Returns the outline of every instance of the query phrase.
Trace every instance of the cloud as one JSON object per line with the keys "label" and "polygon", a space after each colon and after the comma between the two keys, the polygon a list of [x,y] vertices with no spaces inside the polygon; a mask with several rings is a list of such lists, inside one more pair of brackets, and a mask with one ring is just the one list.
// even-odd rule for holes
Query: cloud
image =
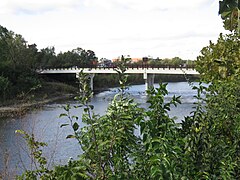
{"label": "cloud", "polygon": [[211,32],[201,32],[193,31],[189,31],[187,32],[181,33],[169,35],[167,34],[161,35],[155,36],[157,35],[149,36],[150,35],[143,37],[145,36],[132,36],[118,37],[110,39],[112,42],[113,43],[124,41],[137,42],[155,41],[168,41],[183,40],[195,38],[208,38],[212,37],[215,33]]}
{"label": "cloud", "polygon": [[213,0],[120,0],[38,0],[0,0],[0,15],[1,25],[5,26],[10,30],[22,35],[30,43],[36,43],[40,49],[49,46],[55,46],[56,52],[72,50],[77,47],[94,50],[97,56],[106,58],[115,57],[122,54],[129,54],[133,57],[151,55],[153,56],[166,57],[178,56],[195,58],[202,47],[207,45],[210,39],[214,40],[222,30],[221,19],[217,16],[218,8],[218,4]]}
{"label": "cloud", "polygon": [[191,8],[196,8],[203,5],[210,2],[209,1],[209,0],[163,0],[100,0],[84,0],[84,4],[88,7],[100,7],[105,9],[122,8],[128,9],[132,10],[145,11],[157,10],[164,11],[168,9]]}
{"label": "cloud", "polygon": [[149,11],[166,11],[169,9],[186,9],[197,8],[201,6],[209,4],[209,0],[181,0],[183,1],[175,0],[135,0],[1,0],[0,5],[0,9],[1,9],[0,13],[6,13],[6,12],[10,13],[23,14],[32,15],[37,14],[59,10],[73,9],[77,10],[85,7],[90,9],[93,8],[99,8],[103,10],[120,10],[118,9],[144,12]]}
{"label": "cloud", "polygon": [[5,13],[13,13],[20,14],[18,13],[28,14],[32,14],[36,13],[37,14],[51,11],[60,9],[64,9],[73,8],[77,6],[79,6],[80,2],[79,0],[42,0],[38,1],[34,0],[4,0],[0,2],[0,10],[4,12]]}

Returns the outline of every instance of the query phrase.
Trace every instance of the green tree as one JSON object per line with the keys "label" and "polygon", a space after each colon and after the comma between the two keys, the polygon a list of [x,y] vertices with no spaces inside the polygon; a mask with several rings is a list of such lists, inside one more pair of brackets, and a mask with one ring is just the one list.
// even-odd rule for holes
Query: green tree
{"label": "green tree", "polygon": [[[207,88],[200,87],[198,90],[198,102],[195,112],[183,122],[183,131],[188,134],[187,136],[188,142],[186,154],[188,158],[185,160],[195,168],[190,171],[198,178],[213,179],[219,177],[226,179],[239,179],[239,165],[240,161],[239,157],[239,132],[238,130],[240,126],[240,106],[239,102],[240,98],[240,63],[239,36],[236,31],[230,34],[224,35],[220,34],[217,43],[210,42],[210,45],[202,49],[201,54],[197,59],[196,65],[201,77],[204,82],[210,83]],[[231,5],[232,1],[220,2],[220,12],[222,12],[222,18],[226,10],[231,10]],[[234,29],[233,25],[227,23],[232,23],[233,21],[226,16],[224,20],[226,29],[230,28]],[[205,91],[205,99],[199,94]],[[229,15],[234,15],[229,12]]]}
{"label": "green tree", "polygon": [[201,55],[197,57],[196,66],[197,70],[201,75],[202,79],[208,82],[213,82],[211,81],[216,80],[233,79],[237,75],[240,73],[240,55],[239,42],[239,38],[237,34],[233,33],[234,34],[224,35],[220,34],[217,43],[214,44],[214,43],[210,41],[210,45],[205,47],[201,50]]}
{"label": "green tree", "polygon": [[7,96],[8,98],[11,92],[11,87],[12,89],[11,84],[12,83],[8,80],[9,79],[2,76],[0,76],[0,95],[1,93],[0,99],[4,100],[3,101],[7,99]]}
{"label": "green tree", "polygon": [[240,4],[238,0],[221,0],[223,1],[219,1],[219,14],[220,14],[224,24],[225,29],[232,31],[238,31],[239,34],[240,32]]}
{"label": "green tree", "polygon": [[34,70],[38,68],[39,68],[39,64],[38,64],[40,60],[40,53],[37,48],[37,45],[35,44],[29,44],[25,50],[24,55],[25,53],[25,59],[27,60],[26,62],[26,66],[27,66],[29,70]]}
{"label": "green tree", "polygon": [[8,30],[4,27],[0,25],[0,64],[4,64],[2,63],[7,61],[8,48],[7,44],[7,40],[9,37],[10,36]]}
{"label": "green tree", "polygon": [[97,60],[96,59],[95,53],[93,51],[89,50],[87,50],[87,51],[83,49],[78,47],[78,48],[72,50],[72,53],[74,53],[78,55],[79,57],[79,64],[77,64],[77,66],[88,67],[93,65],[93,61]]}
{"label": "green tree", "polygon": [[79,66],[80,64],[80,59],[79,55],[70,51],[66,51],[68,52],[60,53],[57,55],[57,67],[66,67]]}
{"label": "green tree", "polygon": [[[0,68],[1,72],[0,76],[7,78],[10,85],[11,83],[11,89],[5,90],[13,94],[7,93],[9,97],[15,97],[19,94],[30,90],[34,86],[36,86],[39,82],[36,75],[35,70],[36,66],[36,62],[38,58],[38,51],[35,45],[28,45],[24,38],[20,35],[8,30],[0,25]],[[10,88],[10,86],[6,87]]]}
{"label": "green tree", "polygon": [[40,68],[43,68],[56,67],[57,61],[55,50],[55,48],[53,47],[46,47],[48,48],[44,48],[40,50],[40,55],[39,55],[40,57],[39,58],[40,62],[38,63]]}

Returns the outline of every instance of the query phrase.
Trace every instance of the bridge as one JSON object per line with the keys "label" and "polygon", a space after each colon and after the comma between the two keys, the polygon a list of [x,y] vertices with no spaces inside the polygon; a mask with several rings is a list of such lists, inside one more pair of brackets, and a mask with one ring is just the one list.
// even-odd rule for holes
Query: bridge
{"label": "bridge", "polygon": [[[155,74],[172,74],[179,75],[183,74],[190,75],[196,75],[200,74],[193,68],[195,67],[156,67],[142,66],[140,67],[127,67],[125,73],[128,74],[143,74],[143,78],[145,81],[145,87],[146,91],[150,86],[153,86],[154,82],[154,78]],[[85,68],[77,67],[74,67],[70,68],[63,68],[43,69],[38,69],[37,72],[39,74],[76,74],[77,79],[80,72],[81,72],[89,74],[90,81],[91,85],[91,89],[93,90],[93,79],[95,74],[110,74],[117,73],[116,69],[118,68],[114,67],[88,67],[90,68],[83,67]]]}

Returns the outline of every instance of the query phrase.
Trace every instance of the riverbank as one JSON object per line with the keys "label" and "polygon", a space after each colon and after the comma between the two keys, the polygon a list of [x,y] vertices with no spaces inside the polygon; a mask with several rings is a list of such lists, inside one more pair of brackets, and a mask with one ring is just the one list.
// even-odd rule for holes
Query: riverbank
{"label": "riverbank", "polygon": [[[16,117],[25,115],[25,114],[31,110],[39,108],[46,104],[52,103],[57,101],[64,100],[72,99],[77,96],[78,89],[75,87],[69,85],[63,84],[65,83],[47,82],[49,83],[45,83],[43,87],[35,92],[31,94],[29,94],[29,98],[31,96],[33,97],[23,100],[17,100],[19,99],[14,100],[10,100],[0,105],[0,118]],[[97,94],[101,92],[109,90],[110,89],[106,87],[104,88],[98,88],[94,89],[94,94]]]}
{"label": "riverbank", "polygon": [[60,100],[68,99],[74,97],[74,95],[72,94],[67,94],[69,95],[64,95],[60,97],[56,97],[43,100],[34,102],[30,102],[26,103],[17,104],[1,107],[0,108],[0,118],[4,118],[11,117],[21,116],[25,114],[30,110],[41,107],[42,106],[46,104],[54,102]]}
{"label": "riverbank", "polygon": [[[0,104],[0,118],[12,117],[21,116],[27,113],[30,109],[38,108],[44,105],[55,101],[67,99],[72,98],[77,95],[78,90],[77,88],[67,84],[59,82],[44,82],[40,88],[30,94],[26,95],[23,99],[19,100],[19,99],[10,100],[4,103]],[[101,92],[106,91],[113,87],[118,87],[118,78],[113,76],[106,75],[102,75],[95,78],[95,82],[94,93],[96,94]],[[178,79],[174,76],[155,76],[155,82],[160,82],[160,81],[164,82],[164,77],[173,81],[178,80],[178,82],[185,80],[186,82],[186,77],[182,76],[183,77],[178,77]],[[144,79],[143,81],[142,75],[136,75],[134,76],[130,76],[129,84],[131,85],[144,84]],[[198,77],[191,76],[190,81],[195,79]],[[101,84],[101,88],[97,85]],[[99,83],[103,81],[104,83]]]}
{"label": "riverbank", "polygon": [[77,95],[77,88],[67,85],[63,83],[49,82],[45,82],[40,88],[33,92],[32,92],[22,99],[12,99],[5,102],[0,105],[0,118],[12,117],[21,116],[25,114],[29,111],[33,109],[38,108],[44,105],[45,104],[51,103],[56,101],[61,100],[72,98]]}

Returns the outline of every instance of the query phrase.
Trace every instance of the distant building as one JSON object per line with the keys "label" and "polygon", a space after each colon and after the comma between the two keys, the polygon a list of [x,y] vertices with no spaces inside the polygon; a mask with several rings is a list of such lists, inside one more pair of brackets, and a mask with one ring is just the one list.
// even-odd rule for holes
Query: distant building
{"label": "distant building", "polygon": [[[132,58],[128,57],[131,59],[131,63],[135,63],[142,62],[143,58]],[[111,60],[113,61],[111,62],[115,62],[119,61],[120,58],[116,58]]]}
{"label": "distant building", "polygon": [[134,63],[142,62],[143,58],[131,58],[131,62]]}

